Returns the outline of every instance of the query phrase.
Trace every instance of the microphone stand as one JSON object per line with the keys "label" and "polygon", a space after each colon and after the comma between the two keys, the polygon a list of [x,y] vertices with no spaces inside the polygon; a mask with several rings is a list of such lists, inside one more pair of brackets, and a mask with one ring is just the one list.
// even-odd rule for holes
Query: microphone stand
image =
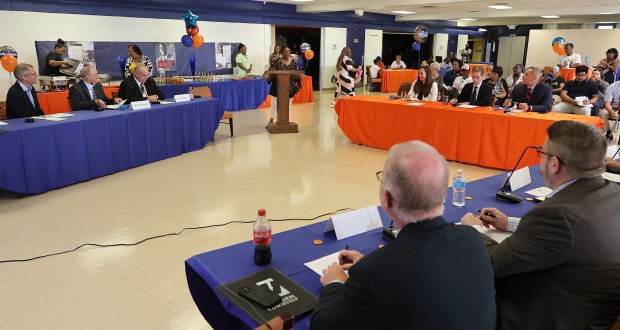
{"label": "microphone stand", "polygon": [[506,191],[506,187],[509,185],[510,179],[516,170],[520,162],[524,156],[527,150],[531,148],[535,149],[538,147],[532,146],[527,146],[523,151],[520,157],[516,163],[514,167],[507,178],[504,184],[500,187],[500,191],[496,192],[496,199],[502,201],[510,203],[518,203],[524,199],[521,197]]}

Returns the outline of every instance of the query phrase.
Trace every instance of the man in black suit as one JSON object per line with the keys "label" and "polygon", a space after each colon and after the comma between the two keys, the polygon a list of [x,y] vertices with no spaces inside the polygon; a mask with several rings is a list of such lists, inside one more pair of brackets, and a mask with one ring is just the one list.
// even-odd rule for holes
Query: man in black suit
{"label": "man in black suit", "polygon": [[110,99],[105,94],[102,85],[98,81],[98,73],[95,67],[91,66],[86,66],[79,72],[80,81],[69,88],[69,99],[72,111],[81,110],[89,110],[104,109],[108,105],[120,103],[121,98]]}
{"label": "man in black suit", "polygon": [[493,92],[493,86],[483,82],[483,77],[486,75],[482,66],[474,66],[471,76],[472,78],[472,83],[466,84],[461,92],[456,99],[453,99],[448,103],[453,104],[457,102],[463,104],[468,104],[480,106],[488,106],[492,105],[493,99],[492,90]]}
{"label": "man in black suit", "polygon": [[470,227],[450,224],[442,217],[447,189],[449,172],[445,159],[432,147],[420,141],[411,141],[396,145],[390,149],[384,168],[380,189],[381,205],[400,231],[394,241],[364,257],[358,251],[346,250],[340,252],[340,256],[346,263],[342,266],[336,262],[324,270],[320,281],[324,285],[311,321],[311,329],[495,329],[495,298],[491,265],[478,232]]}
{"label": "man in black suit", "polygon": [[504,107],[509,107],[513,106],[514,102],[518,102],[518,109],[528,112],[546,113],[552,110],[553,104],[553,89],[551,86],[540,81],[543,72],[537,67],[528,67],[525,71],[522,82],[514,86],[509,98],[505,100]]}
{"label": "man in black suit", "polygon": [[[541,158],[540,171],[545,183],[552,191],[543,202],[535,206],[521,218],[509,218],[496,208],[485,208],[481,210],[481,219],[498,230],[515,232],[500,243],[482,234],[495,272],[497,296],[502,329],[609,329],[620,311],[620,223],[616,209],[620,203],[620,185],[606,180],[600,175],[605,171],[607,143],[606,138],[596,126],[575,121],[567,120],[555,122],[547,128],[548,140],[537,151]],[[461,219],[464,225],[482,225],[480,219],[470,213]]]}
{"label": "man in black suit", "polygon": [[13,73],[17,81],[7,92],[6,103],[6,109],[7,119],[22,118],[44,115],[38,101],[36,92],[33,85],[37,83],[37,74],[32,65],[21,63],[16,66]]}
{"label": "man in black suit", "polygon": [[140,64],[135,66],[134,74],[122,81],[119,88],[118,97],[129,102],[148,100],[152,103],[155,103],[165,98],[164,94],[158,87],[153,79],[149,77],[149,70],[144,66]]}

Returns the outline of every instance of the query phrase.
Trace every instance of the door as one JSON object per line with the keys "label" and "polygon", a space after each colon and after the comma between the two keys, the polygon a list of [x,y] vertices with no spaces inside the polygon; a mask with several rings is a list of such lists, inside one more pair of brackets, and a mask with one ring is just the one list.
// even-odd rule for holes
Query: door
{"label": "door", "polygon": [[[347,28],[347,45],[351,50],[353,60],[356,66],[363,66],[364,62],[363,61],[365,45],[365,29],[351,28]],[[363,85],[364,77],[364,75],[358,84],[356,84],[356,87]]]}
{"label": "door", "polygon": [[509,36],[505,37],[499,37],[499,44],[497,64],[498,66],[502,66],[504,71],[504,78],[513,73],[512,72],[512,68],[515,64],[519,63],[523,63],[525,48],[526,36]]}

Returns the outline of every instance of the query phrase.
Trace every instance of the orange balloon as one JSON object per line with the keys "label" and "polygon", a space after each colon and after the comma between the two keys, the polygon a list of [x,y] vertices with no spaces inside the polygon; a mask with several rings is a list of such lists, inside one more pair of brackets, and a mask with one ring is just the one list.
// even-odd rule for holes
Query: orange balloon
{"label": "orange balloon", "polygon": [[564,44],[560,42],[556,42],[553,46],[553,50],[556,54],[561,55],[565,55],[566,53],[565,54]]}
{"label": "orange balloon", "polygon": [[314,52],[311,50],[306,50],[304,54],[306,59],[309,60],[311,60],[314,56]]}
{"label": "orange balloon", "polygon": [[0,60],[1,64],[4,69],[10,73],[11,73],[15,70],[14,69],[17,64],[17,60],[14,56],[10,55],[4,55]]}
{"label": "orange balloon", "polygon": [[197,48],[203,45],[204,41],[204,37],[200,34],[195,34],[193,37],[193,44],[194,48]]}

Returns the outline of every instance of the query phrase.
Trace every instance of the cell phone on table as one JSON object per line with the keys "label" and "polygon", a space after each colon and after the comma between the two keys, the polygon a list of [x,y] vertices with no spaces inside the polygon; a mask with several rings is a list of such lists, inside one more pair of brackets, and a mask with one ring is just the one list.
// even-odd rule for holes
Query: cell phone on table
{"label": "cell phone on table", "polygon": [[239,291],[239,295],[245,299],[249,300],[258,304],[266,308],[271,307],[281,302],[281,297],[273,292],[267,290],[260,286],[256,285],[251,287],[246,286],[242,287]]}

